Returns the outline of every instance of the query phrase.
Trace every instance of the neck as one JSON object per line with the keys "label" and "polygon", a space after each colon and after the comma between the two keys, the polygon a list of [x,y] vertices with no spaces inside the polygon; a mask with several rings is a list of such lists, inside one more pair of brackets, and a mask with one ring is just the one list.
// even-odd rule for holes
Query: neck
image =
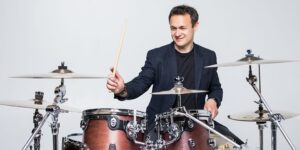
{"label": "neck", "polygon": [[194,44],[193,43],[186,46],[183,46],[181,47],[175,44],[174,46],[177,52],[178,51],[180,53],[190,53],[188,52],[192,51]]}

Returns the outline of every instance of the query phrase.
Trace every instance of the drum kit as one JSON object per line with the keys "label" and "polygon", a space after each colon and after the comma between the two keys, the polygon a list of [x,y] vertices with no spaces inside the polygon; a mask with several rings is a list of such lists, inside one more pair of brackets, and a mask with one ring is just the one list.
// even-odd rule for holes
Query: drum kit
{"label": "drum kit", "polygon": [[[64,79],[104,79],[107,77],[92,76],[75,73],[67,68],[62,62],[58,68],[50,73],[33,75],[17,76],[12,78],[43,79],[60,79],[60,85],[56,87],[54,91],[55,95],[53,102],[48,102],[43,100],[43,92],[36,91],[35,98],[27,101],[0,101],[0,105],[35,109],[33,118],[34,126],[31,135],[21,150],[33,149],[37,150],[41,149],[40,142],[42,133],[41,129],[48,117],[52,117],[51,128],[53,139],[53,150],[59,150],[58,137],[60,125],[58,121],[58,117],[60,113],[75,112],[82,112],[82,119],[80,123],[83,133],[76,133],[70,134],[62,138],[62,150],[84,150],[88,149],[92,150],[105,149],[113,150],[124,149],[129,150],[140,149],[144,150],[153,149],[159,149],[180,150],[184,149],[197,150],[224,150],[243,149],[245,145],[238,144],[233,138],[225,135],[214,129],[214,122],[209,111],[196,109],[188,110],[181,104],[181,94],[203,93],[208,92],[204,90],[188,89],[183,86],[183,78],[177,77],[175,80],[174,86],[171,90],[151,93],[153,95],[176,95],[178,99],[176,108],[171,108],[170,111],[155,115],[155,127],[158,139],[154,140],[146,137],[146,113],[138,110],[108,108],[88,109],[83,111],[62,104],[68,100],[65,96],[66,90],[64,83]],[[241,114],[229,115],[228,118],[233,120],[251,122],[256,122],[259,129],[260,149],[263,150],[263,129],[267,121],[271,122],[272,132],[272,150],[276,150],[276,132],[278,128],[292,149],[296,149],[279,122],[283,119],[288,119],[296,116],[299,114],[276,111],[273,112],[262,95],[260,89],[256,85],[257,80],[256,76],[252,74],[252,65],[256,64],[260,67],[261,64],[283,63],[288,62],[295,62],[288,60],[266,60],[254,56],[249,49],[245,57],[235,62],[211,65],[204,68],[239,66],[244,65],[249,66],[249,74],[247,80],[259,97],[258,106],[258,110]],[[46,111],[44,116],[38,112],[39,108]],[[260,72],[259,74],[259,82],[260,80]]]}

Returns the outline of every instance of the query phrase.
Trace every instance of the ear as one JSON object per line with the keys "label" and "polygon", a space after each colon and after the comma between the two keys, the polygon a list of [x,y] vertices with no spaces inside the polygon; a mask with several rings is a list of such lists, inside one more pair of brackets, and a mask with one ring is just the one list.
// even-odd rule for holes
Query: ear
{"label": "ear", "polygon": [[199,28],[200,24],[199,25],[199,21],[197,21],[194,26],[193,28],[195,33]]}

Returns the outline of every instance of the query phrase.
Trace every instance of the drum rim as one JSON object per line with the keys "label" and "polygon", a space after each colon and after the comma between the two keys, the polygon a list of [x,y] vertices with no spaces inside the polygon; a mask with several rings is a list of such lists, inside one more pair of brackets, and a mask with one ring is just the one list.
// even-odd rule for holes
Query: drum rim
{"label": "drum rim", "polygon": [[[134,110],[130,109],[126,109],[110,108],[93,108],[95,109],[90,109],[84,110],[82,114],[83,116],[98,115],[117,115],[130,116],[134,116]],[[146,115],[146,113],[138,110],[136,110],[136,116],[139,117],[144,118]]]}

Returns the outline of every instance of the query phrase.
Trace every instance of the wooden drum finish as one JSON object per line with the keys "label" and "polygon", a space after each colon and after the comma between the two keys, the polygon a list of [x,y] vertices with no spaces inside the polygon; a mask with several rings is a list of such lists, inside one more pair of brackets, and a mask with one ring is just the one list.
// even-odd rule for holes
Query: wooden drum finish
{"label": "wooden drum finish", "polygon": [[[101,109],[91,109],[83,111],[83,119],[82,123],[84,131],[83,141],[87,146],[90,150],[132,150],[139,149],[140,146],[134,143],[134,141],[128,137],[126,131],[127,123],[134,120],[134,110],[121,109],[103,108]],[[139,124],[141,120],[145,118],[145,112],[136,111],[136,120]],[[137,140],[142,141],[143,137],[142,133],[138,133]]]}

